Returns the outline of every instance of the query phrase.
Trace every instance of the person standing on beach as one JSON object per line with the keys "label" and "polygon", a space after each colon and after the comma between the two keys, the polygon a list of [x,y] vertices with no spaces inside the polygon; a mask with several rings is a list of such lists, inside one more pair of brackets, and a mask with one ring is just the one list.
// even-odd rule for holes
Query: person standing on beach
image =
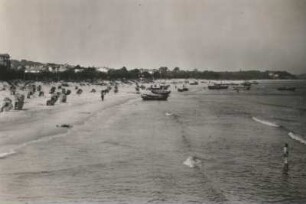
{"label": "person standing on beach", "polygon": [[104,101],[104,91],[102,89],[101,94],[101,100]]}

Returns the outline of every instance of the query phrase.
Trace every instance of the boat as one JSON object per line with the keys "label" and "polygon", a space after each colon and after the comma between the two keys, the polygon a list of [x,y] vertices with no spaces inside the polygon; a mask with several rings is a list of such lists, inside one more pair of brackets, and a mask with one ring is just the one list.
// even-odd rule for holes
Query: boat
{"label": "boat", "polygon": [[187,87],[183,86],[182,88],[178,88],[178,91],[181,92],[188,91],[189,89]]}
{"label": "boat", "polygon": [[252,83],[248,81],[245,81],[241,83],[242,86],[247,87],[251,87]]}
{"label": "boat", "polygon": [[152,90],[150,91],[155,90],[166,90],[171,86],[169,85],[151,85],[151,87],[148,87],[147,90]]}
{"label": "boat", "polygon": [[251,86],[245,86],[237,85],[232,88],[237,91],[244,90],[250,90],[251,88]]}
{"label": "boat", "polygon": [[212,85],[208,85],[208,89],[213,90],[229,89],[228,88],[229,86],[228,85],[220,84],[214,84]]}
{"label": "boat", "polygon": [[278,88],[277,89],[277,90],[282,91],[295,91],[296,89],[296,87],[280,87]]}
{"label": "boat", "polygon": [[171,91],[163,89],[152,89],[151,92],[155,94],[168,95],[172,92]]}
{"label": "boat", "polygon": [[148,93],[145,93],[141,94],[142,99],[145,100],[167,100],[167,99],[169,96],[169,94],[162,94]]}
{"label": "boat", "polygon": [[193,81],[193,82],[188,83],[191,85],[198,85],[198,82],[197,81]]}

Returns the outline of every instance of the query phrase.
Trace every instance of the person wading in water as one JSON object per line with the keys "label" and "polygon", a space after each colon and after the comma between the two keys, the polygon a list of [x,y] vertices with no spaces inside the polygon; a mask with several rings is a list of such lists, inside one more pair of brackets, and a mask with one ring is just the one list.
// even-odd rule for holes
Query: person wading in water
{"label": "person wading in water", "polygon": [[283,155],[284,163],[283,172],[286,174],[288,174],[289,169],[288,156],[289,156],[288,143],[285,143],[285,145],[283,149]]}

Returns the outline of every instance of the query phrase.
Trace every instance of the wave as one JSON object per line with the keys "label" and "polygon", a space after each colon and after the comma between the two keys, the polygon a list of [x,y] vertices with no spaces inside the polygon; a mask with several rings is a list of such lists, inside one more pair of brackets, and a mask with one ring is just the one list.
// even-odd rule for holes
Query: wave
{"label": "wave", "polygon": [[291,138],[300,142],[301,143],[306,144],[306,140],[301,137],[303,136],[293,133],[294,132],[289,132],[288,134]]}
{"label": "wave", "polygon": [[13,150],[10,150],[10,151],[2,153],[0,153],[0,159],[3,159],[11,155],[15,154],[17,153]]}
{"label": "wave", "polygon": [[302,138],[304,137],[300,135],[295,133],[289,129],[285,127],[272,122],[259,119],[255,117],[252,117],[253,120],[262,124],[267,125],[272,127],[276,127],[280,128],[285,131],[289,131],[288,136],[293,139],[301,143],[306,145],[306,139]]}
{"label": "wave", "polygon": [[279,127],[281,126],[277,124],[272,122],[260,119],[256,118],[257,117],[252,117],[253,120],[262,124],[273,127]]}
{"label": "wave", "polygon": [[66,131],[65,133],[60,133],[44,137],[43,137],[26,142],[17,146],[13,149],[12,149],[7,152],[0,153],[0,159],[3,159],[15,154],[18,153],[18,150],[27,146],[30,145],[37,143],[44,142],[51,140],[55,138],[62,137],[66,135]]}

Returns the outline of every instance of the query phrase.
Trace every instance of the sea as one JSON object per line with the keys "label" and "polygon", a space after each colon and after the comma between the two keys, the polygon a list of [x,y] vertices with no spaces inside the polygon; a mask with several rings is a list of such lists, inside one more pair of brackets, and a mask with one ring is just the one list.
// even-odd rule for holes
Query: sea
{"label": "sea", "polygon": [[[67,203],[71,204],[92,203],[232,203],[306,203],[306,80],[260,80],[248,91],[236,91],[231,88],[227,90],[208,90],[206,82],[198,85],[188,86],[189,91],[179,93],[172,84],[171,89],[172,93],[167,101],[142,101],[138,94],[109,107],[88,115],[84,121],[75,125],[68,131],[57,136],[51,135],[49,139],[39,140],[23,147],[15,154],[0,159],[0,203]],[[289,146],[289,168],[284,168],[283,157],[283,148],[286,142]],[[186,160],[191,157],[198,160],[195,166],[186,165]],[[296,91],[278,91],[277,87],[296,87]]]}

